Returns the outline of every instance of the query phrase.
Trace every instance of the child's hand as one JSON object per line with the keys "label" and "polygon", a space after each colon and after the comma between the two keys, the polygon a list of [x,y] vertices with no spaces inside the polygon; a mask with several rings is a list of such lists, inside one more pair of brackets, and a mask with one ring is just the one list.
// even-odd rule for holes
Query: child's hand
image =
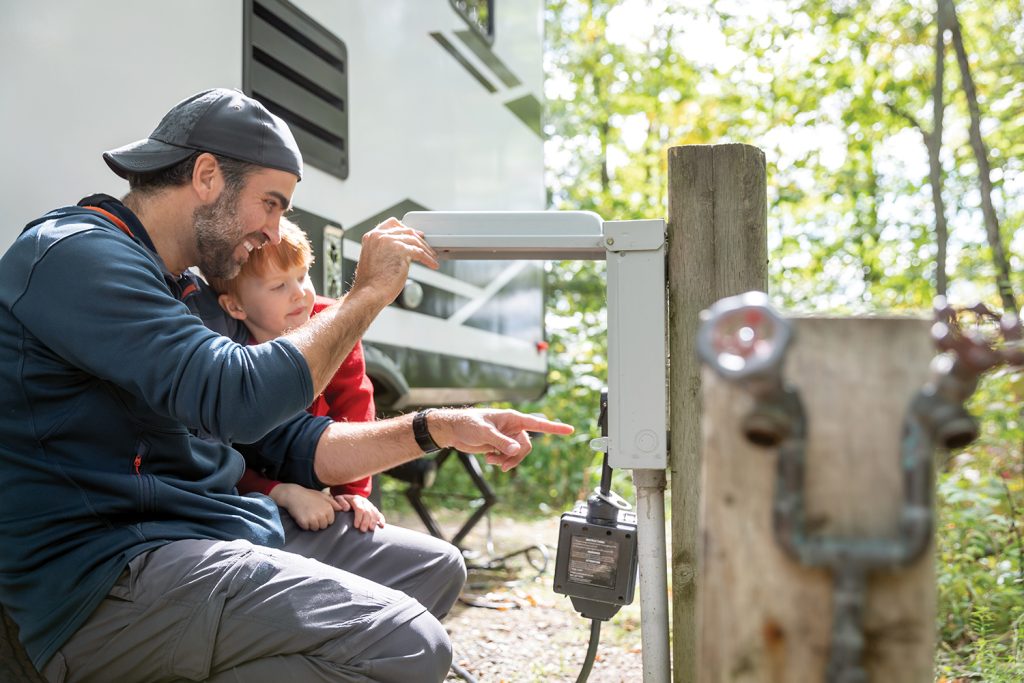
{"label": "child's hand", "polygon": [[335,512],[345,509],[331,496],[325,492],[306,488],[296,484],[286,483],[280,483],[271,490],[270,496],[280,507],[285,509],[303,530],[323,530],[332,524],[335,518]]}
{"label": "child's hand", "polygon": [[339,505],[341,511],[354,510],[354,527],[363,532],[369,531],[374,528],[382,528],[386,525],[384,516],[369,500],[362,496],[350,494],[341,494],[333,497]]}

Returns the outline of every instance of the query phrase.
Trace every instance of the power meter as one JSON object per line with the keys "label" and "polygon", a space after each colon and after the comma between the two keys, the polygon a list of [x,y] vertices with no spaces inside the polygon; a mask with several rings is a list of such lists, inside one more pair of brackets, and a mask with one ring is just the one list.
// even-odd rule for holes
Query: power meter
{"label": "power meter", "polygon": [[572,511],[562,513],[554,578],[554,592],[569,596],[575,609],[586,618],[606,621],[616,614],[622,605],[633,602],[638,565],[636,514],[621,508],[617,501],[626,502],[614,494],[610,496],[596,492],[587,502],[579,501]]}
{"label": "power meter", "polygon": [[637,519],[628,502],[610,490],[611,472],[607,459],[607,427],[608,407],[607,392],[602,392],[599,421],[603,437],[591,443],[593,449],[605,451],[601,485],[586,501],[580,501],[561,517],[553,587],[555,592],[569,596],[575,609],[586,618],[603,621],[610,619],[622,606],[633,602],[638,566]]}

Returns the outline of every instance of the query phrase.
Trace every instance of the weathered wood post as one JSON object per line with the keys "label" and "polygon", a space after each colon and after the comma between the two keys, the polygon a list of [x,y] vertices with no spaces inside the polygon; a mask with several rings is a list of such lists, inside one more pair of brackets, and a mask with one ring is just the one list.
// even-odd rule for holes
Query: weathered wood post
{"label": "weathered wood post", "polygon": [[677,683],[696,681],[697,626],[696,601],[700,587],[697,573],[701,462],[700,397],[701,374],[695,346],[699,312],[722,297],[767,287],[767,203],[765,157],[762,151],[746,144],[672,147],[668,153],[668,220],[669,339],[670,461],[672,502],[673,680]]}
{"label": "weathered wood post", "polygon": [[[741,435],[740,423],[753,403],[749,394],[706,369],[703,375],[704,408],[703,477],[698,609],[699,663],[698,682],[817,683],[824,681],[833,627],[833,575],[826,569],[802,566],[782,549],[773,530],[772,511],[776,487],[778,449],[754,447]],[[898,537],[905,492],[901,468],[903,424],[911,399],[923,386],[934,351],[927,320],[876,318],[844,319],[803,318],[794,320],[795,341],[786,359],[784,380],[799,391],[806,415],[805,529],[808,536],[825,536],[846,544]],[[870,682],[922,683],[933,679],[935,588],[933,550],[930,546],[906,568],[868,573],[862,623],[865,642],[860,660]],[[854,567],[856,553],[851,550],[843,567]]]}

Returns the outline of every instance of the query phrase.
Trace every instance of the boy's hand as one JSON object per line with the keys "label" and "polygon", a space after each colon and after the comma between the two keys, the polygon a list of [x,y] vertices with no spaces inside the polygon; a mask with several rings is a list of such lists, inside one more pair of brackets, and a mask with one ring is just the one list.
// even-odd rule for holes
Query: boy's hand
{"label": "boy's hand", "polygon": [[376,528],[382,528],[386,525],[384,515],[369,500],[362,496],[350,494],[341,494],[334,497],[339,506],[341,511],[354,510],[354,527],[360,531],[366,532]]}
{"label": "boy's hand", "polygon": [[296,484],[286,483],[280,483],[271,490],[270,496],[279,506],[287,511],[301,528],[305,530],[323,530],[333,523],[336,511],[342,511],[342,506],[331,496],[325,492],[306,488]]}

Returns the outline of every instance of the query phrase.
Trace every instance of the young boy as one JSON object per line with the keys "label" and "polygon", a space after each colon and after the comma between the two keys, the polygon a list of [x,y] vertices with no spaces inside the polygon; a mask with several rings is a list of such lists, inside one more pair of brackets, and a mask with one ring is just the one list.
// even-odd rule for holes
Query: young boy
{"label": "young boy", "polygon": [[[286,217],[280,220],[281,241],[278,245],[268,244],[261,249],[253,251],[237,276],[230,280],[208,277],[209,284],[219,294],[218,302],[231,317],[243,321],[251,335],[250,343],[261,343],[275,338],[300,325],[332,303],[332,299],[317,296],[308,275],[308,270],[313,260],[312,248],[306,234]],[[260,492],[270,496],[278,505],[289,513],[302,529],[322,530],[334,522],[335,512],[353,510],[355,528],[364,531],[384,526],[384,516],[367,498],[371,488],[370,477],[331,488],[330,493],[309,489],[299,485],[273,481],[248,467],[237,487],[240,493]],[[307,410],[314,415],[331,417],[336,421],[372,421],[375,415],[372,384],[366,373],[361,343],[357,342],[321,395],[317,396]]]}

